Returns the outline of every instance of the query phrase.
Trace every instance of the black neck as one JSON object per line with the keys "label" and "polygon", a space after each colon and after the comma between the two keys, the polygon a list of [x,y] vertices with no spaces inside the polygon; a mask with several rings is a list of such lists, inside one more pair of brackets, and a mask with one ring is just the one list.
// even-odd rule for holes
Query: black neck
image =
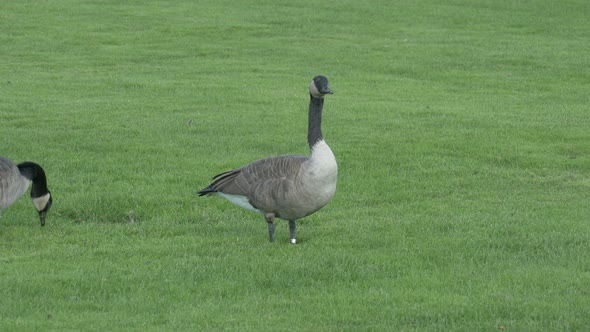
{"label": "black neck", "polygon": [[315,97],[310,94],[310,100],[308,120],[308,142],[310,149],[319,141],[323,139],[322,130],[321,132],[322,113],[324,101],[324,97]]}
{"label": "black neck", "polygon": [[45,173],[41,166],[35,163],[31,162],[25,162],[18,165],[19,170],[22,176],[33,182],[32,183],[31,197],[41,197],[49,193],[47,186],[47,182]]}

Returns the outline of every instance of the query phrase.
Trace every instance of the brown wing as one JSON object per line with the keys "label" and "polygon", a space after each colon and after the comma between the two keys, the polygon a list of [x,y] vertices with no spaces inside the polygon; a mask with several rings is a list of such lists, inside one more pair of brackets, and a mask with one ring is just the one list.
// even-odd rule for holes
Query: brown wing
{"label": "brown wing", "polygon": [[221,192],[226,194],[246,196],[250,198],[253,190],[258,187],[266,183],[265,187],[272,183],[279,183],[285,180],[291,181],[297,174],[301,166],[309,158],[304,156],[288,155],[258,160],[240,168],[219,174],[214,177],[212,183],[206,188],[200,191],[199,196],[216,192]]}

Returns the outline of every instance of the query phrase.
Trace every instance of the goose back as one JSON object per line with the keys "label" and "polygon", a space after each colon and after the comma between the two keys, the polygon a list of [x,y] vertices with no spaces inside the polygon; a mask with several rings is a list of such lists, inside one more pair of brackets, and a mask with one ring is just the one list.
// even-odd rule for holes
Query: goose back
{"label": "goose back", "polygon": [[17,165],[7,158],[0,156],[0,209],[6,208],[12,204],[27,191],[30,181],[26,177],[22,176]]}

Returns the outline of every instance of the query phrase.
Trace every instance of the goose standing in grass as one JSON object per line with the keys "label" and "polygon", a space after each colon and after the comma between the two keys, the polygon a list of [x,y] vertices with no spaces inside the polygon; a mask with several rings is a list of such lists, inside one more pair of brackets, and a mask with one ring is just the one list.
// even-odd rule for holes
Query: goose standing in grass
{"label": "goose standing in grass", "polygon": [[35,163],[31,162],[24,162],[17,165],[9,159],[0,156],[0,212],[11,205],[21,196],[26,192],[31,182],[32,182],[31,198],[34,206],[39,214],[41,226],[45,226],[45,221],[46,215],[52,204],[52,197],[50,192],[47,187],[46,175],[42,167]]}
{"label": "goose standing in grass", "polygon": [[245,166],[216,175],[210,185],[198,192],[198,196],[209,195],[215,195],[223,197],[243,208],[257,212],[263,215],[267,221],[270,241],[274,242],[274,219],[279,218],[289,221],[290,235],[290,244],[296,244],[296,220],[307,216],[317,211],[329,203],[335,193],[337,178],[337,164],[333,152],[324,140],[321,129],[322,114],[325,95],[334,93],[329,88],[327,78],[321,75],[313,78],[309,88],[310,98],[308,124],[308,142],[311,152],[310,157],[294,155],[272,157],[255,161]]}

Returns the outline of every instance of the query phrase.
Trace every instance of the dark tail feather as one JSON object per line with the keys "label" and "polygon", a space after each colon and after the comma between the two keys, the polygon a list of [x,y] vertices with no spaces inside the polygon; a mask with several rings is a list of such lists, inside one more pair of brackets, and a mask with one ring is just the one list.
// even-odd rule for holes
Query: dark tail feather
{"label": "dark tail feather", "polygon": [[198,196],[202,196],[214,193],[217,191],[212,187],[214,186],[210,185],[209,186],[203,189],[198,192],[197,193]]}

